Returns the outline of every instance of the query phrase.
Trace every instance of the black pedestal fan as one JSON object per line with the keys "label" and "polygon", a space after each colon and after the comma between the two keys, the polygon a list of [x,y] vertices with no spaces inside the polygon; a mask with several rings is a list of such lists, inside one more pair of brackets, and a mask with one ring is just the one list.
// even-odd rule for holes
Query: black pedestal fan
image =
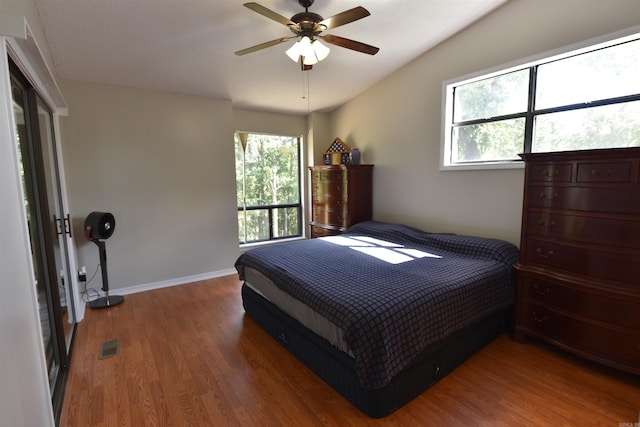
{"label": "black pedestal fan", "polygon": [[125,297],[121,296],[109,296],[109,289],[107,269],[106,246],[104,240],[110,238],[115,228],[115,218],[111,213],[99,212],[91,212],[85,220],[85,236],[99,247],[99,251],[100,263],[102,275],[102,289],[105,293],[105,297],[102,297],[90,302],[90,308],[107,308],[122,303]]}

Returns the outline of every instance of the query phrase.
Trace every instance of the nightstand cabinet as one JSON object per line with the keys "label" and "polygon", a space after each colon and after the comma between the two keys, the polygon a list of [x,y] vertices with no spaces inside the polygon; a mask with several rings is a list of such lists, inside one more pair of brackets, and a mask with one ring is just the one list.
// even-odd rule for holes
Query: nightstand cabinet
{"label": "nightstand cabinet", "polygon": [[372,219],[372,175],[373,165],[333,165],[329,166],[316,166],[310,167],[311,179],[311,214],[310,229],[312,238],[335,235],[342,233],[349,227],[354,224]]}
{"label": "nightstand cabinet", "polygon": [[524,342],[526,337],[541,339],[586,358],[632,373],[640,374],[640,148],[525,154],[521,155],[526,164],[520,253],[515,318],[513,336],[516,341]]}

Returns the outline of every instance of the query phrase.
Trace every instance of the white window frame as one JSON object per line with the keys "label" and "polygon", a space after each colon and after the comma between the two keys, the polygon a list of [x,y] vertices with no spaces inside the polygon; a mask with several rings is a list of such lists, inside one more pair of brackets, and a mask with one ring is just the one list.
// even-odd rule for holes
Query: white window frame
{"label": "white window frame", "polygon": [[482,161],[471,163],[450,163],[452,145],[451,134],[453,107],[453,97],[454,87],[478,81],[552,61],[587,52],[638,38],[640,31],[640,25],[608,34],[525,58],[469,74],[444,81],[442,85],[442,108],[440,166],[440,171],[469,170],[521,169],[525,167],[521,160],[490,161]]}

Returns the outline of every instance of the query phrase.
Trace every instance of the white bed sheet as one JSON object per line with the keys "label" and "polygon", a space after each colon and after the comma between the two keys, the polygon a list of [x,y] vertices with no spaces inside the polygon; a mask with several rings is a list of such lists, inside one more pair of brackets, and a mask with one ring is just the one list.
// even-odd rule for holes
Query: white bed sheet
{"label": "white bed sheet", "polygon": [[353,354],[344,340],[344,334],[343,330],[334,324],[325,317],[315,312],[309,307],[293,297],[281,290],[260,272],[250,267],[246,267],[245,272],[245,284],[266,299],[309,329],[326,340],[339,350],[353,357]]}

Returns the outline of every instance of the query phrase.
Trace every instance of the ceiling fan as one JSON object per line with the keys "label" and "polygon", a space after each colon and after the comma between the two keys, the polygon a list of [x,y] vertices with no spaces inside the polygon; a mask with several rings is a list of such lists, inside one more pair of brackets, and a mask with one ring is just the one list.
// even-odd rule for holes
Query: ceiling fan
{"label": "ceiling fan", "polygon": [[266,17],[289,27],[294,35],[280,38],[263,43],[235,52],[239,56],[255,52],[284,42],[294,38],[299,38],[298,42],[287,51],[287,55],[296,62],[300,59],[302,70],[310,70],[314,64],[323,59],[328,55],[330,49],[318,42],[318,38],[331,44],[371,55],[375,55],[379,50],[379,48],[360,42],[338,36],[327,34],[321,34],[323,31],[341,26],[371,15],[365,8],[359,6],[325,19],[318,14],[307,11],[315,0],[298,0],[298,3],[306,10],[295,15],[289,19],[255,2],[244,3],[244,6]]}

